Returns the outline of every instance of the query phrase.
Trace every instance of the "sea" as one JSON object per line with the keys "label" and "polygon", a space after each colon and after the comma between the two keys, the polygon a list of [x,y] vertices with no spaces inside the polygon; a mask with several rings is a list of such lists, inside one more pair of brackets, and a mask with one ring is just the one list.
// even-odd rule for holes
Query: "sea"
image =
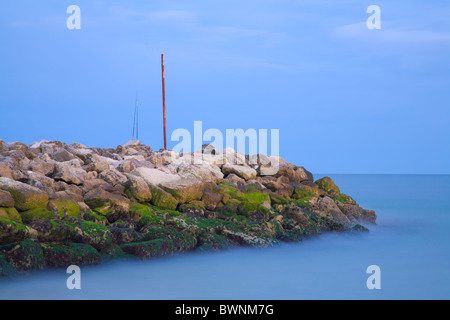
{"label": "sea", "polygon": [[[378,217],[376,225],[366,225],[370,231],[359,233],[327,233],[307,239],[300,243],[286,243],[270,248],[235,248],[219,252],[188,253],[145,261],[131,260],[117,260],[95,266],[81,267],[80,289],[69,290],[66,283],[69,276],[64,269],[38,272],[9,279],[0,279],[0,299],[173,299],[177,300],[216,299],[250,300],[311,299],[450,299],[450,175],[346,175],[329,174],[344,193],[350,195],[364,208],[375,210]],[[314,175],[319,178],[325,175]]]}

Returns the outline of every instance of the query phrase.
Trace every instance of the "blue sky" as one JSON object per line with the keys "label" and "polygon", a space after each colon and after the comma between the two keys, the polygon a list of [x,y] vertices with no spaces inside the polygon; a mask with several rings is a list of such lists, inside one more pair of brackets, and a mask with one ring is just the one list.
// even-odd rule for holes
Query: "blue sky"
{"label": "blue sky", "polygon": [[[168,133],[178,128],[193,130],[193,121],[202,120],[204,129],[280,129],[280,153],[286,160],[321,173],[450,173],[450,2],[400,1],[249,0],[195,0],[155,1],[47,0],[43,1],[3,0],[0,4],[0,140],[30,143],[43,139],[82,143],[88,146],[113,147],[126,142],[131,136],[135,94],[139,90],[140,110],[140,139],[155,149],[162,148],[160,54],[165,53]],[[365,25],[367,6],[375,4],[381,8],[382,30],[368,30]],[[68,30],[66,9],[71,3],[81,7],[81,30]]]}

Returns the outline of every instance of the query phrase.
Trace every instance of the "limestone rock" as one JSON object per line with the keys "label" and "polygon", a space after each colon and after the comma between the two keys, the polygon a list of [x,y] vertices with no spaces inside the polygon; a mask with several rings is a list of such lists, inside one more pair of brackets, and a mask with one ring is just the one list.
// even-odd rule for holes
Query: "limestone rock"
{"label": "limestone rock", "polygon": [[29,209],[38,208],[45,208],[48,202],[49,197],[46,193],[37,188],[28,185],[24,183],[18,182],[4,177],[0,177],[0,189],[5,190],[9,192],[13,198],[15,202],[15,207],[20,211],[24,211]]}
{"label": "limestone rock", "polygon": [[246,180],[251,180],[256,178],[257,174],[256,170],[252,168],[248,167],[230,164],[224,164],[222,167],[222,172],[226,175],[233,173],[242,178]]}
{"label": "limestone rock", "polygon": [[204,189],[202,197],[202,200],[207,210],[214,211],[222,200],[222,196],[219,195],[213,192],[209,189]]}
{"label": "limestone rock", "polygon": [[148,185],[142,177],[130,175],[127,182],[124,185],[126,194],[142,203],[149,202],[152,198],[152,194]]}
{"label": "limestone rock", "polygon": [[72,183],[77,185],[81,185],[85,181],[87,173],[81,167],[79,160],[74,159],[74,160],[63,162],[59,162],[55,163],[55,171],[52,177],[56,180],[60,180],[64,181],[68,183]]}
{"label": "limestone rock", "polygon": [[14,200],[11,195],[8,191],[0,190],[0,207],[4,207],[9,208],[14,207]]}

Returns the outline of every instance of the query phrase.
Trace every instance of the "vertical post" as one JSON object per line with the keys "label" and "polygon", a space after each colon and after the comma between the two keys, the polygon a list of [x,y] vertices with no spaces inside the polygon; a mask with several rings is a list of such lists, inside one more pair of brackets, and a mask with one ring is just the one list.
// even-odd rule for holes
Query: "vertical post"
{"label": "vertical post", "polygon": [[164,62],[164,54],[161,54],[161,59],[162,77],[162,90],[163,108],[163,119],[164,137],[164,149],[167,150],[166,137],[166,116],[165,97],[165,81]]}

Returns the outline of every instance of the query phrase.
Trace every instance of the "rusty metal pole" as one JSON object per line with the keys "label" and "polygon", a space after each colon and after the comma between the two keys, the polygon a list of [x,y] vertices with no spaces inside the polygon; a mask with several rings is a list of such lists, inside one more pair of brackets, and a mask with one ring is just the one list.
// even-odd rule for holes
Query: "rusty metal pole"
{"label": "rusty metal pole", "polygon": [[161,54],[161,59],[162,77],[162,90],[163,108],[163,119],[164,137],[164,149],[167,150],[166,137],[166,116],[165,97],[165,81],[164,62],[164,54]]}

